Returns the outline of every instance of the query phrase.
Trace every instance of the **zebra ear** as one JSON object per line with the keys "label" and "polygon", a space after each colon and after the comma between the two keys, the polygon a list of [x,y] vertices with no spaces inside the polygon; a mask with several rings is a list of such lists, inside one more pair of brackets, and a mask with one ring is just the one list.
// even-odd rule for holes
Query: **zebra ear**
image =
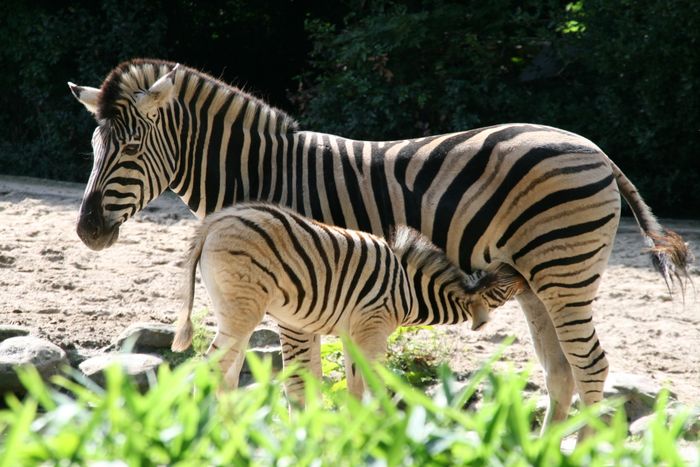
{"label": "zebra ear", "polygon": [[91,87],[83,86],[79,86],[71,82],[67,82],[68,85],[71,91],[75,98],[83,104],[90,113],[95,114],[97,110],[97,106],[98,100],[99,89]]}
{"label": "zebra ear", "polygon": [[174,85],[176,73],[179,66],[179,63],[169,72],[161,77],[145,92],[139,93],[136,98],[136,106],[141,113],[148,115],[169,103],[173,95]]}

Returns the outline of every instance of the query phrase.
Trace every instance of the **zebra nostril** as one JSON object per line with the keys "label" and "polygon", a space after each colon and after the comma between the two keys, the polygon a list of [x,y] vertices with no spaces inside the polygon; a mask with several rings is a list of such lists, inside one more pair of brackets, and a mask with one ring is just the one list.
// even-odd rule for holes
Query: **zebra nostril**
{"label": "zebra nostril", "polygon": [[93,216],[87,218],[86,226],[87,228],[87,232],[92,238],[96,238],[99,237],[100,233],[100,222],[99,224]]}
{"label": "zebra nostril", "polygon": [[94,240],[100,237],[101,231],[100,224],[96,220],[91,217],[81,217],[78,222],[77,231],[79,237],[83,239]]}
{"label": "zebra nostril", "polygon": [[86,197],[81,207],[77,228],[78,235],[84,242],[93,244],[104,235],[104,219],[102,215],[102,195],[98,192],[94,192]]}
{"label": "zebra nostril", "polygon": [[91,226],[92,228],[90,232],[89,230],[89,234],[93,239],[97,239],[100,235],[99,228],[98,230],[97,226]]}

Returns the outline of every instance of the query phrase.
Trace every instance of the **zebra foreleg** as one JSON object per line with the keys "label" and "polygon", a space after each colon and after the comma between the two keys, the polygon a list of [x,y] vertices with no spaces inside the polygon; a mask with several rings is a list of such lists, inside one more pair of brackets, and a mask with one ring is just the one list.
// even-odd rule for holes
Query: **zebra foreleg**
{"label": "zebra foreleg", "polygon": [[[388,337],[394,329],[381,329],[375,328],[359,327],[360,331],[351,333],[350,339],[362,353],[369,362],[382,361],[386,358]],[[361,399],[366,388],[366,385],[362,376],[359,372],[347,348],[344,347],[344,355],[345,369],[347,381],[348,391],[354,397]]]}
{"label": "zebra foreleg", "polygon": [[547,408],[542,426],[542,434],[552,423],[565,420],[569,411],[574,389],[574,380],[571,365],[564,354],[555,329],[545,306],[532,291],[527,291],[516,297],[525,314],[538,359],[545,372],[545,381],[549,399]]}
{"label": "zebra foreleg", "polygon": [[[321,340],[319,335],[305,332],[292,328],[286,326],[280,325],[280,340],[282,348],[283,362],[285,368],[292,366],[296,366],[299,370],[307,372],[318,379],[322,377],[320,350],[320,346]],[[304,380],[299,372],[294,372],[285,382],[285,390],[290,401],[304,407],[305,403],[305,389]]]}

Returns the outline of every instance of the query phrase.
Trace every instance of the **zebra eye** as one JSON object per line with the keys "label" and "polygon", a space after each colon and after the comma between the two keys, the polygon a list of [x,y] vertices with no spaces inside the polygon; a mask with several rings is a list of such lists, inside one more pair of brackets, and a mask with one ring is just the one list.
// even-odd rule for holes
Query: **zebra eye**
{"label": "zebra eye", "polygon": [[123,153],[130,156],[133,156],[137,154],[139,150],[140,145],[137,143],[132,143],[125,145],[122,150]]}

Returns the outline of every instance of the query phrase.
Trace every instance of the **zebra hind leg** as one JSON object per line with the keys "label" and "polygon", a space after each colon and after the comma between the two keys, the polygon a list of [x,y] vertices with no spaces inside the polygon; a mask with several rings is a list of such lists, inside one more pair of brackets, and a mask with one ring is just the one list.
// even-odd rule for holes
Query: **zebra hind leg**
{"label": "zebra hind leg", "polygon": [[561,348],[556,331],[545,306],[531,290],[521,294],[517,298],[526,317],[537,356],[545,372],[545,382],[549,399],[542,426],[542,433],[553,423],[565,420],[569,411],[574,390],[574,381],[571,366]]}
{"label": "zebra hind leg", "polygon": [[[320,348],[321,340],[319,335],[306,332],[279,324],[284,367],[296,366],[299,370],[306,371],[318,379],[322,377],[321,365]],[[303,407],[305,406],[305,387],[304,380],[300,373],[296,372],[289,376],[285,383],[285,390],[289,401]]]}
{"label": "zebra hind leg", "polygon": [[[602,401],[605,381],[607,377],[609,365],[604,351],[599,340],[593,323],[592,304],[596,295],[602,272],[600,265],[605,263],[599,262],[585,271],[594,279],[572,284],[549,282],[550,286],[539,284],[539,297],[546,308],[559,344],[570,366],[576,388],[582,402],[587,406]],[[586,427],[579,432],[579,440],[590,434],[590,427]]]}
{"label": "zebra hind leg", "polygon": [[[571,303],[564,306],[577,305],[571,308],[564,308],[569,312],[563,313],[561,309],[553,318],[553,322],[558,335],[560,344],[571,366],[578,393],[582,402],[586,405],[591,405],[601,401],[604,395],[604,386],[609,369],[609,365],[604,351],[600,344],[592,319],[591,301]],[[584,427],[579,433],[579,439],[583,439],[590,434],[591,427]]]}
{"label": "zebra hind leg", "polygon": [[219,326],[215,337],[205,355],[209,358],[218,358],[219,367],[224,379],[224,384],[227,389],[235,389],[238,387],[239,375],[245,356],[245,350],[252,331],[245,333],[234,332],[230,329]]}
{"label": "zebra hind leg", "polygon": [[227,389],[234,389],[238,387],[239,374],[245,358],[245,352],[251,335],[264,316],[264,309],[260,308],[258,300],[224,293],[222,294],[212,294],[218,327],[216,335],[207,352],[207,357],[215,356],[220,358],[219,365],[224,378],[224,384]]}

